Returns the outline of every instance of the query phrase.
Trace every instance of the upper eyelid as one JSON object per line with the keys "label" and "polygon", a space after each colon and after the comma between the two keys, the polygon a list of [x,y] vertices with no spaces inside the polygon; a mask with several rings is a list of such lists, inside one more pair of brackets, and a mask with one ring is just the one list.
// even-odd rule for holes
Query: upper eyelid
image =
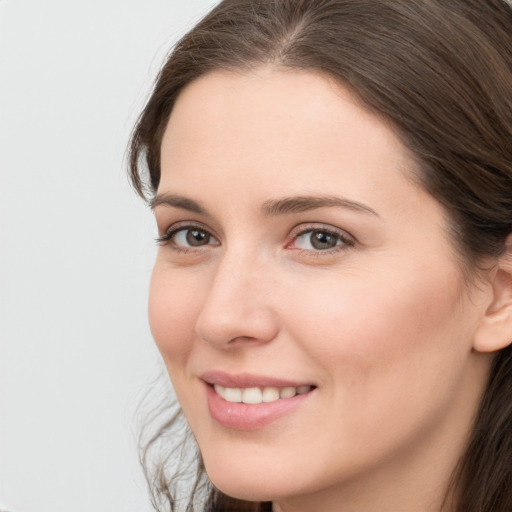
{"label": "upper eyelid", "polygon": [[[346,230],[324,222],[301,222],[290,229],[285,241],[285,246],[289,245],[294,239],[301,235],[314,231],[326,231],[334,235],[337,235],[343,238],[348,239],[355,244],[357,240],[351,233]],[[171,223],[163,230],[159,229],[160,235],[157,240],[160,240],[168,235],[174,234],[183,229],[192,228],[197,228],[207,232],[220,243],[220,238],[214,230],[200,221],[186,220]]]}
{"label": "upper eyelid", "polygon": [[182,229],[193,228],[197,228],[203,230],[207,232],[214,237],[218,238],[214,230],[213,230],[201,222],[198,221],[186,220],[183,221],[179,221],[166,224],[167,228],[166,226],[163,230],[159,228],[159,232],[163,233],[163,235],[169,234],[170,232],[174,232],[178,231]]}
{"label": "upper eyelid", "polygon": [[220,240],[218,236],[209,228],[203,224],[199,222],[193,221],[181,221],[172,223],[167,227],[163,230],[159,229],[159,233],[163,233],[156,238],[156,242],[161,245],[166,245],[172,241],[177,233],[183,230],[192,229],[198,229],[206,232],[214,239],[219,243],[216,245],[220,245]]}
{"label": "upper eyelid", "polygon": [[303,223],[299,224],[293,228],[290,232],[290,236],[296,237],[303,234],[313,231],[326,231],[335,234],[343,236],[352,240],[356,243],[356,238],[352,234],[345,230],[341,228],[329,224],[317,222],[313,222],[309,223]]}
{"label": "upper eyelid", "polygon": [[[358,242],[355,237],[345,230],[334,226],[330,224],[320,223],[303,223],[296,226],[289,235],[285,245],[285,249],[296,251],[308,257],[324,257],[331,256],[358,246]],[[296,247],[292,247],[302,235],[315,232],[326,232],[333,236],[337,237],[341,244],[336,245],[331,248],[322,250]]]}

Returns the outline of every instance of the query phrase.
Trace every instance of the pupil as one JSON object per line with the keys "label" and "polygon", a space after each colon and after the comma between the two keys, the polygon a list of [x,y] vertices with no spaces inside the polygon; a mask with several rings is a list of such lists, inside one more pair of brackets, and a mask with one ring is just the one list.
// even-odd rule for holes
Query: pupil
{"label": "pupil", "polygon": [[314,232],[311,236],[311,242],[312,246],[316,249],[323,250],[331,248],[336,245],[336,238],[328,233],[322,232]]}
{"label": "pupil", "polygon": [[194,246],[199,246],[208,244],[209,240],[209,235],[203,231],[195,229],[192,229],[187,232],[186,238],[189,245]]}

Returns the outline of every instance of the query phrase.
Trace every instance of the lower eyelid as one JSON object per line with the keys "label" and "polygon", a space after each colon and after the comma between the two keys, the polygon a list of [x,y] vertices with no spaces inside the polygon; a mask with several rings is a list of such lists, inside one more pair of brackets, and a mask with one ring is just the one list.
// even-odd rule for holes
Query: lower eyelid
{"label": "lower eyelid", "polygon": [[[300,251],[316,257],[341,252],[346,249],[355,245],[355,240],[344,232],[340,232],[336,230],[321,226],[303,226],[301,230],[290,234],[290,241],[286,243],[286,248],[294,249],[298,252]],[[216,236],[208,229],[198,224],[183,223],[185,224],[172,225],[161,235],[157,237],[155,241],[162,246],[172,244],[174,250],[184,252],[193,252],[208,247],[221,245]],[[311,248],[292,247],[298,238],[315,232],[321,232],[329,234],[337,239],[337,243],[332,247],[323,249]],[[190,246],[183,244],[178,244],[174,242],[175,235],[182,231],[197,229],[209,234],[211,240],[203,246]]]}
{"label": "lower eyelid", "polygon": [[297,249],[312,252],[321,252],[326,253],[342,246],[351,246],[355,245],[354,240],[345,233],[342,233],[333,229],[323,228],[320,226],[312,226],[295,233],[292,233],[292,237],[291,241],[287,245],[288,247],[298,240],[300,237],[317,232],[322,232],[330,235],[336,238],[338,243],[330,249]]}
{"label": "lower eyelid", "polygon": [[[215,235],[212,234],[211,231],[199,225],[191,224],[185,224],[183,225],[179,225],[175,227],[171,226],[162,236],[158,237],[156,241],[162,245],[171,244],[174,250],[183,252],[190,251],[196,251],[209,246],[218,246],[220,243]],[[205,233],[209,235],[209,241],[206,245],[190,246],[183,244],[179,244],[175,242],[176,236],[180,234],[194,229]]]}

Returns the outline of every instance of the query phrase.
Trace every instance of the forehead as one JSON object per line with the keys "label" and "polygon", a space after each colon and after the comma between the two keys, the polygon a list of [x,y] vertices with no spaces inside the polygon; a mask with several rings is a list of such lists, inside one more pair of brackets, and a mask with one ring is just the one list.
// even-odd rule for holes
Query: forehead
{"label": "forehead", "polygon": [[196,173],[222,180],[222,170],[237,169],[239,176],[259,178],[266,173],[271,173],[276,181],[293,179],[306,182],[313,180],[319,184],[350,171],[354,187],[358,177],[374,180],[367,169],[378,167],[391,179],[391,170],[415,168],[414,159],[389,125],[363,107],[356,97],[330,78],[311,72],[289,71],[261,68],[248,73],[214,72],[202,77],[185,88],[178,98],[163,138],[162,149],[162,187],[170,179],[176,187],[181,179],[193,180]]}
{"label": "forehead", "polygon": [[395,251],[400,246],[416,247],[419,243],[414,234],[421,234],[421,238],[441,239],[450,260],[457,252],[454,248],[450,217],[445,208],[419,184],[420,165],[389,124],[361,105],[357,97],[331,79],[316,73],[262,69],[247,74],[219,72],[209,74],[189,85],[179,97],[164,134],[161,151],[162,175],[157,193],[182,196],[193,200],[222,222],[231,225],[253,222],[253,226],[263,230],[260,214],[265,204],[284,198],[297,197],[336,197],[363,205],[376,212],[381,221],[370,230],[382,231],[381,235]]}

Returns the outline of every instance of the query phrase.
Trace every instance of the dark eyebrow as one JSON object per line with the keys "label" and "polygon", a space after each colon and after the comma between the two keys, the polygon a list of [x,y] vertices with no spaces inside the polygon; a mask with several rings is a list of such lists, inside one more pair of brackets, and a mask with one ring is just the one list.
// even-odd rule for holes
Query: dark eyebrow
{"label": "dark eyebrow", "polygon": [[158,194],[151,200],[150,207],[153,211],[157,206],[169,206],[186,210],[192,212],[208,216],[209,215],[205,209],[197,202],[191,199],[181,196],[170,194]]}
{"label": "dark eyebrow", "polygon": [[370,207],[358,202],[346,199],[341,197],[327,195],[329,196],[300,196],[288,197],[277,199],[268,200],[263,203],[262,210],[265,215],[279,215],[293,213],[297,213],[324,207],[340,207],[352,210],[371,214],[377,217],[380,217],[378,213]]}
{"label": "dark eyebrow", "polygon": [[[378,213],[370,207],[358,202],[335,196],[294,196],[277,199],[273,199],[265,201],[261,208],[264,214],[270,216],[297,213],[324,207],[339,207],[370,214],[380,218]],[[150,206],[153,210],[159,206],[168,206],[183,209],[192,212],[207,216],[209,215],[205,208],[195,201],[187,197],[171,194],[158,194],[150,201]]]}

